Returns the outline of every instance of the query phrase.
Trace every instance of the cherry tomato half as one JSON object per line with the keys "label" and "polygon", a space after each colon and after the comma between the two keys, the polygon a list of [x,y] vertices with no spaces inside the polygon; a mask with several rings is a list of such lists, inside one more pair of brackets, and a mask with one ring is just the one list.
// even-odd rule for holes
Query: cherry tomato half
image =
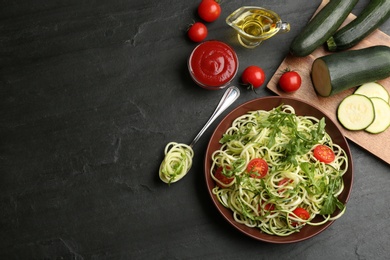
{"label": "cherry tomato half", "polygon": [[[293,181],[293,180],[288,178],[284,178],[278,182],[278,184],[279,188],[284,186],[288,184],[288,183],[292,183]],[[285,190],[285,188],[282,188],[278,190],[278,193],[283,193]]]}
{"label": "cherry tomato half", "polygon": [[193,41],[196,42],[200,42],[204,40],[207,36],[208,32],[207,28],[204,24],[200,22],[197,22],[190,26],[190,27],[187,33],[189,38]]}
{"label": "cherry tomato half", "polygon": [[329,147],[325,145],[318,145],[314,148],[313,153],[315,158],[321,162],[328,163],[330,163],[334,161],[335,157],[335,155],[332,149]]}
{"label": "cherry tomato half", "polygon": [[198,14],[200,17],[202,19],[207,22],[212,22],[218,19],[221,13],[221,8],[219,4],[214,0],[202,0],[198,7]]}
{"label": "cherry tomato half", "polygon": [[264,207],[265,210],[267,211],[271,211],[275,210],[275,204],[271,203],[267,203]]}
{"label": "cherry tomato half", "polygon": [[250,173],[250,177],[255,178],[261,178],[265,177],[268,172],[268,166],[267,162],[263,159],[259,158],[255,158],[250,161],[246,169],[247,172]]}
{"label": "cherry tomato half", "polygon": [[223,174],[223,167],[218,167],[214,175],[214,177],[225,185],[226,186],[224,186],[217,182],[217,186],[221,187],[219,188],[224,188],[230,184],[234,181],[234,177],[227,177],[227,176]]}
{"label": "cherry tomato half", "polygon": [[[308,220],[310,216],[310,214],[306,209],[299,207],[297,208],[292,212],[297,216],[297,217],[303,220]],[[300,224],[299,223],[294,221],[294,222],[291,223],[292,226],[296,226]],[[289,215],[292,216],[292,214]]]}
{"label": "cherry tomato half", "polygon": [[261,201],[261,205],[259,202],[258,207],[258,209],[259,213],[264,212],[271,212],[275,210],[275,204],[271,203],[266,203],[265,201]]}
{"label": "cherry tomato half", "polygon": [[297,208],[292,212],[301,219],[305,220],[309,219],[310,215],[308,211],[306,209],[299,207]]}
{"label": "cherry tomato half", "polygon": [[264,72],[263,69],[257,66],[252,65],[252,66],[247,67],[243,72],[241,76],[241,78],[242,84],[247,85],[249,88],[254,89],[259,88],[264,82],[266,77]]}
{"label": "cherry tomato half", "polygon": [[287,69],[280,78],[279,81],[279,85],[282,90],[286,92],[292,92],[297,90],[300,88],[302,80],[301,81],[301,76],[296,72],[295,71],[291,71]]}

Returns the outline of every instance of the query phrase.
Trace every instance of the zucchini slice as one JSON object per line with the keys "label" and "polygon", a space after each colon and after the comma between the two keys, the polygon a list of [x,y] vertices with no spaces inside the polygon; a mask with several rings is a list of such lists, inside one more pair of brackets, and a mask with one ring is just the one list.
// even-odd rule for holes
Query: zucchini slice
{"label": "zucchini slice", "polygon": [[374,106],[375,117],[374,121],[364,130],[370,133],[377,134],[385,131],[390,125],[390,104],[381,98],[376,97],[372,97],[371,100]]}
{"label": "zucchini slice", "polygon": [[385,101],[388,102],[390,101],[390,96],[388,92],[383,86],[376,82],[370,82],[362,85],[353,93],[356,94],[360,94],[366,96],[370,98],[376,97],[381,98]]}
{"label": "zucchini slice", "polygon": [[375,114],[373,102],[372,103],[371,99],[363,95],[353,94],[348,96],[342,100],[338,107],[337,113],[337,117],[339,121],[346,129],[351,130],[361,130],[365,129],[372,124],[375,118]]}

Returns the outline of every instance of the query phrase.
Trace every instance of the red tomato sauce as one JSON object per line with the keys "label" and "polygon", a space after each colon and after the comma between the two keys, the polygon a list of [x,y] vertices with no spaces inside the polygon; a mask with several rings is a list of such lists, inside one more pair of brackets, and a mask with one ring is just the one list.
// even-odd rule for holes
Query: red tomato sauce
{"label": "red tomato sauce", "polygon": [[207,41],[200,44],[193,50],[188,63],[191,76],[196,83],[202,87],[209,89],[217,89],[225,87],[234,77],[236,75],[238,67],[238,61],[236,53],[231,47],[224,43],[219,41]]}

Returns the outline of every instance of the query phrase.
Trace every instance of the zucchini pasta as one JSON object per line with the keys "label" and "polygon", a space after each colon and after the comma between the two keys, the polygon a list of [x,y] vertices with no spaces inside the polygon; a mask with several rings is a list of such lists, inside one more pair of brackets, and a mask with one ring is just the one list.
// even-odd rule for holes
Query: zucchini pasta
{"label": "zucchini pasta", "polygon": [[[325,130],[325,118],[319,119],[313,117],[296,115],[293,107],[288,105],[282,105],[269,111],[259,110],[249,112],[235,119],[232,124],[220,140],[221,148],[213,153],[210,173],[216,184],[212,191],[224,207],[229,208],[232,212],[234,220],[247,226],[258,228],[264,233],[280,236],[286,236],[299,231],[304,225],[320,225],[340,217],[345,211],[345,205],[339,201],[337,197],[344,190],[343,175],[348,169],[348,158],[346,153],[339,145],[335,144]],[[322,216],[319,221],[313,219],[318,215]],[[335,209],[339,209],[338,214],[334,216]]]}
{"label": "zucchini pasta", "polygon": [[184,177],[190,169],[192,165],[192,162],[194,154],[192,147],[188,145],[174,142],[169,142],[166,146],[164,151],[165,155],[164,159],[161,164],[159,170],[159,176],[162,181],[169,184],[176,182]]}

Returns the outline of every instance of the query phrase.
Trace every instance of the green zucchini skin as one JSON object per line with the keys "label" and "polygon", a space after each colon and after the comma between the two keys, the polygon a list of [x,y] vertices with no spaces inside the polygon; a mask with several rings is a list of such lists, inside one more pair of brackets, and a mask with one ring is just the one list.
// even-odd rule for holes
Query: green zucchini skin
{"label": "green zucchini skin", "polygon": [[[390,47],[381,45],[379,45],[357,50],[349,50],[342,52],[333,53],[316,59],[313,63],[313,67],[316,60],[322,60],[326,65],[330,78],[331,90],[329,96],[336,94],[347,89],[361,85],[368,82],[371,82],[390,77]],[[312,77],[315,72],[312,69],[311,73]],[[313,80],[314,89],[317,90]]]}
{"label": "green zucchini skin", "polygon": [[290,52],[292,55],[301,57],[306,56],[313,52],[316,48],[323,44],[332,36],[345,20],[356,4],[359,0],[332,0],[324,6],[312,19],[306,26],[293,40],[290,46]]}
{"label": "green zucchini skin", "polygon": [[371,0],[359,15],[355,19],[335,33],[332,37],[328,38],[327,45],[329,51],[339,51],[348,49],[354,46],[370,34],[390,18],[390,0]]}

